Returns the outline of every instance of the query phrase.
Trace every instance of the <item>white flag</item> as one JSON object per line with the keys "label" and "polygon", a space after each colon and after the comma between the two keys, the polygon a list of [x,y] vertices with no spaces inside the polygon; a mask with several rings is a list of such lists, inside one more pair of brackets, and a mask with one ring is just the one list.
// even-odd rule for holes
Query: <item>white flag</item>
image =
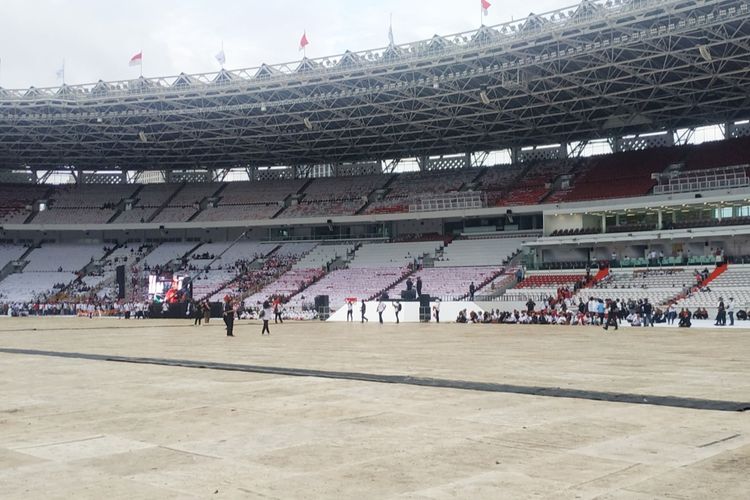
{"label": "white flag", "polygon": [[223,49],[215,55],[216,60],[223,66],[225,63],[226,62],[224,50]]}
{"label": "white flag", "polygon": [[65,67],[65,63],[63,60],[62,66],[56,71],[56,75],[58,79],[60,79],[64,81]]}

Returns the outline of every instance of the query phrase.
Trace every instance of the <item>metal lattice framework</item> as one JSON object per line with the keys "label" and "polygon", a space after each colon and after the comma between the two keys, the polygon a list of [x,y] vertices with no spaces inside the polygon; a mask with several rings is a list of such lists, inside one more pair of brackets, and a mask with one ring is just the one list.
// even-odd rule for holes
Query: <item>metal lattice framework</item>
{"label": "metal lattice framework", "polygon": [[44,89],[0,90],[0,168],[56,168],[69,165],[81,169],[214,169],[247,166],[332,164],[483,151],[508,147],[567,142],[650,131],[728,122],[750,117],[750,8],[747,0],[586,0],[577,6],[471,32],[332,57],[236,71],[114,82]]}

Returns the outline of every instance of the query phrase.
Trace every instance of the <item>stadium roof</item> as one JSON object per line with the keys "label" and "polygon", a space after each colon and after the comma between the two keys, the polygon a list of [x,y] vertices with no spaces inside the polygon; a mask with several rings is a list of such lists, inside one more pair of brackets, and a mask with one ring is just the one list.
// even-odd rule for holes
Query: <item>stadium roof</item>
{"label": "stadium roof", "polygon": [[750,8],[746,0],[585,0],[576,6],[470,32],[337,56],[234,71],[135,80],[19,90],[0,89],[0,168],[76,166],[85,169],[147,169],[321,164],[457,153],[581,140],[739,120],[750,117]]}

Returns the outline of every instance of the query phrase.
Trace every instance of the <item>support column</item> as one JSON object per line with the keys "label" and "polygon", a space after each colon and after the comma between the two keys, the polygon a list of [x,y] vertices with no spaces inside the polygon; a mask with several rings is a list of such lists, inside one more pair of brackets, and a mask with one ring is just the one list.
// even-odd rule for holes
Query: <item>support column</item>
{"label": "support column", "polygon": [[662,210],[658,210],[657,213],[657,229],[660,230],[663,228],[663,214]]}
{"label": "support column", "polygon": [[603,234],[606,233],[606,215],[603,214],[601,217],[601,231]]}

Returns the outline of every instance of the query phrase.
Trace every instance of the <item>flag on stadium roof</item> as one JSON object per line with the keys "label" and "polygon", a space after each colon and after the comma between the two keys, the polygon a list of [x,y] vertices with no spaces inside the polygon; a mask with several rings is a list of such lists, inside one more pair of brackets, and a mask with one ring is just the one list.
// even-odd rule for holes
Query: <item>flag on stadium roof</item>
{"label": "flag on stadium roof", "polygon": [[57,78],[62,80],[64,84],[65,76],[65,62],[63,59],[62,66],[57,70],[56,74]]}
{"label": "flag on stadium roof", "polygon": [[225,54],[223,48],[222,49],[222,50],[215,55],[216,60],[217,60],[223,68],[224,65],[226,60],[225,58]]}
{"label": "flag on stadium roof", "polygon": [[132,56],[129,62],[129,66],[135,66],[142,65],[142,51]]}
{"label": "flag on stadium roof", "polygon": [[302,38],[301,38],[299,46],[299,50],[301,51],[305,49],[305,48],[309,43],[309,42],[306,36],[306,32],[303,32]]}
{"label": "flag on stadium roof", "polygon": [[487,0],[480,0],[481,2],[482,13],[486,16],[488,15],[488,11],[491,6],[491,3]]}

